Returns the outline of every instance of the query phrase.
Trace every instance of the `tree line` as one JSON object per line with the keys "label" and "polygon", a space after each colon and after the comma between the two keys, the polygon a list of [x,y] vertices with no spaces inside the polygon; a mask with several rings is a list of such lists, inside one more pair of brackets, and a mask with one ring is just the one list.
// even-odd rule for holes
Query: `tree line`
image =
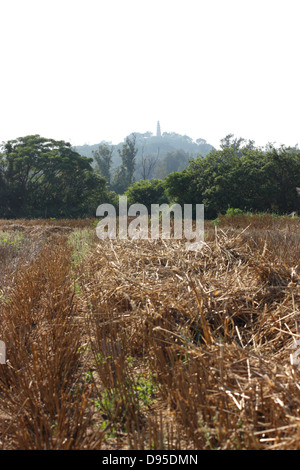
{"label": "tree line", "polygon": [[67,142],[44,138],[38,135],[27,136],[3,143],[0,155],[0,218],[43,217],[71,218],[95,216],[98,205],[105,203],[111,203],[118,207],[118,195],[127,194],[128,204],[139,203],[146,205],[149,211],[153,203],[205,204],[205,218],[214,218],[220,213],[225,213],[229,207],[252,212],[273,212],[284,214],[299,210],[300,199],[296,189],[300,187],[300,152],[298,147],[275,146],[269,143],[265,148],[256,147],[254,142],[236,138],[231,134],[221,140],[220,150],[212,149],[207,155],[189,158],[184,165],[177,154],[179,170],[170,172],[161,178],[148,178],[152,162],[145,159],[143,180],[135,181],[136,160],[137,150],[135,135],[128,136],[118,150],[121,162],[112,175],[112,148],[102,143],[94,154],[94,159],[82,156]]}
{"label": "tree line", "polygon": [[283,145],[277,148],[272,144],[268,144],[265,148],[256,147],[254,141],[247,141],[242,138],[237,139],[230,134],[221,140],[220,150],[213,149],[206,157],[200,156],[190,159],[187,167],[180,171],[176,171],[169,174],[162,180],[140,181],[129,187],[126,193],[130,204],[139,202],[145,204],[149,210],[152,202],[162,203],[162,202],[194,205],[203,203],[205,208],[205,217],[209,219],[215,218],[218,214],[227,212],[228,208],[236,208],[246,212],[273,212],[279,214],[286,214],[300,210],[300,199],[299,195],[300,179],[300,152],[298,147],[287,147]]}

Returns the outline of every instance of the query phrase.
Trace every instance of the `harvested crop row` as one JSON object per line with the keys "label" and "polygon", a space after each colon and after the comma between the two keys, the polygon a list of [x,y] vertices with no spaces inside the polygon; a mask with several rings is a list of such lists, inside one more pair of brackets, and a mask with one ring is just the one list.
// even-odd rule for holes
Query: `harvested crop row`
{"label": "harvested crop row", "polygon": [[81,330],[76,319],[76,303],[71,280],[70,265],[70,251],[66,244],[66,240],[57,237],[44,246],[39,256],[28,265],[20,268],[16,274],[14,286],[10,291],[7,300],[1,304],[0,316],[2,331],[1,335],[7,349],[7,364],[1,365],[0,382],[0,407],[3,420],[1,441],[3,448],[32,449],[61,449],[84,448],[89,438],[89,446],[98,445],[97,438],[87,436],[87,431],[90,424],[89,413],[86,406],[87,398],[85,390],[78,388],[79,380]]}

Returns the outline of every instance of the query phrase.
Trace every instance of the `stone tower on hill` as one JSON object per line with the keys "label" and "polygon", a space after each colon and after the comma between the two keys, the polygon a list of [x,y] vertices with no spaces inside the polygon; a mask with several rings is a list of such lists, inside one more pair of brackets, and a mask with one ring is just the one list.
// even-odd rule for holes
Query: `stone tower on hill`
{"label": "stone tower on hill", "polygon": [[157,137],[161,137],[161,132],[160,123],[161,122],[157,121],[157,131],[156,135]]}

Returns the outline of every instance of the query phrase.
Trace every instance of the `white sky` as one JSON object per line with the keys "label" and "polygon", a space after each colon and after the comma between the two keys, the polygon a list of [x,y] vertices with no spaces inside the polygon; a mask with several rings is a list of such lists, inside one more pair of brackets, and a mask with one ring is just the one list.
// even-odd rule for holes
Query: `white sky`
{"label": "white sky", "polygon": [[299,26],[300,0],[55,0],[0,0],[0,142],[31,134],[39,134],[46,138],[63,139],[75,145],[100,143],[101,139],[118,143],[132,132],[156,132],[156,122],[160,121],[162,131],[186,134],[193,138],[203,138],[213,145],[218,146],[221,138],[228,134],[255,140],[257,145],[264,145],[270,142],[289,145],[300,144],[300,107]]}

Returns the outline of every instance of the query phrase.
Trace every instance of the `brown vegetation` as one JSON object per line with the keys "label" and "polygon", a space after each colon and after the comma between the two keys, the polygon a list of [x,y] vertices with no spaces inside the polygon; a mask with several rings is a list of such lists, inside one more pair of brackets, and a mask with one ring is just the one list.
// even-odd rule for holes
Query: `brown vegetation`
{"label": "brown vegetation", "polygon": [[[206,222],[206,244],[200,252],[187,251],[183,240],[127,240],[101,241],[96,238],[92,220],[62,221],[0,221],[0,306],[1,338],[7,346],[7,363],[0,366],[0,442],[4,449],[300,449],[300,375],[297,364],[291,363],[292,348],[298,336],[300,290],[298,265],[300,252],[299,219],[237,216],[221,218],[219,228]],[[22,240],[15,245],[12,238],[15,232],[22,233]],[[1,244],[1,231],[9,234]]]}

